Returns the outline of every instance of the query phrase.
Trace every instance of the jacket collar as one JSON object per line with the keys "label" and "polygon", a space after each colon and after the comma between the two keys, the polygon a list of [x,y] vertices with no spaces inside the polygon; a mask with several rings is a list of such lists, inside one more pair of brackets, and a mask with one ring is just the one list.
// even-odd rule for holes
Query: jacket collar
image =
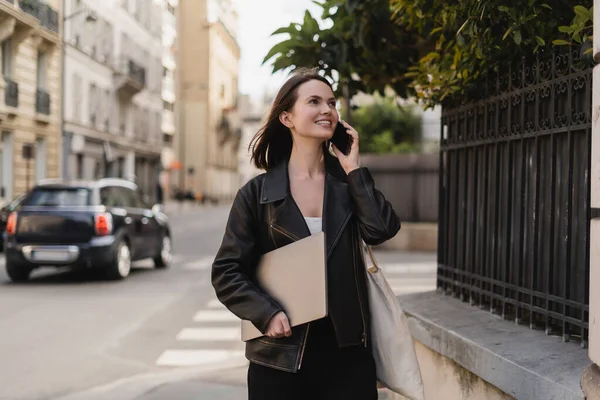
{"label": "jacket collar", "polygon": [[[338,240],[341,232],[348,222],[352,213],[352,201],[348,189],[346,175],[336,158],[326,153],[325,158],[326,173],[325,182],[322,226],[325,233],[328,256],[330,255]],[[288,161],[287,159],[268,170],[262,183],[260,204],[276,203],[272,221],[270,221],[292,233],[300,239],[309,236],[310,232],[302,215],[291,195],[288,172]]]}

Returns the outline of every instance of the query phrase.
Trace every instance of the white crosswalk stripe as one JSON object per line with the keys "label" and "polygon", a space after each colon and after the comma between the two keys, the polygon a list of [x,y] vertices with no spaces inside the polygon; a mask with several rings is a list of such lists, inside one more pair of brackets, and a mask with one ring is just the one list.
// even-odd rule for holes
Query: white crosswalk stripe
{"label": "white crosswalk stripe", "polygon": [[234,358],[243,357],[243,351],[213,350],[166,350],[157,360],[156,364],[160,366],[179,367],[185,367],[200,366],[210,364],[214,364],[227,361]]}
{"label": "white crosswalk stripe", "polygon": [[224,328],[220,327],[214,328],[215,327],[192,328],[184,328],[177,336],[177,340],[204,341],[225,341],[240,340],[240,328],[237,326]]}
{"label": "white crosswalk stripe", "polygon": [[[183,327],[175,337],[177,347],[165,350],[156,361],[157,365],[167,367],[217,366],[223,363],[238,360],[244,362],[244,345],[240,338],[240,324],[239,319],[223,306],[217,299],[213,297],[205,306],[194,314],[188,326]],[[380,265],[391,287],[397,295],[431,290],[435,290],[436,282],[436,270],[437,266],[435,262],[388,262]],[[205,257],[195,260],[182,262],[182,267],[191,270],[207,270],[212,266],[213,257]]]}
{"label": "white crosswalk stripe", "polygon": [[236,316],[226,309],[221,310],[203,310],[199,311],[194,315],[193,320],[196,322],[238,322],[239,320]]}

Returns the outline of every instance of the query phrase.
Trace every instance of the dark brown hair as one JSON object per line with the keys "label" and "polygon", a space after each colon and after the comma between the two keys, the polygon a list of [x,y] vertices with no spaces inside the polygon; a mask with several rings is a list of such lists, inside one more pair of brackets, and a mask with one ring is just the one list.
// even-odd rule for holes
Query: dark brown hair
{"label": "dark brown hair", "polygon": [[252,154],[251,160],[257,168],[267,170],[281,162],[289,159],[292,148],[292,136],[289,128],[282,124],[279,118],[280,114],[286,111],[290,111],[293,107],[297,100],[297,91],[299,86],[304,83],[314,80],[318,80],[325,83],[333,90],[331,83],[324,77],[318,74],[318,69],[314,69],[303,68],[297,70],[282,86],[279,90],[274,100],[266,120],[264,124],[253,137],[248,148]]}

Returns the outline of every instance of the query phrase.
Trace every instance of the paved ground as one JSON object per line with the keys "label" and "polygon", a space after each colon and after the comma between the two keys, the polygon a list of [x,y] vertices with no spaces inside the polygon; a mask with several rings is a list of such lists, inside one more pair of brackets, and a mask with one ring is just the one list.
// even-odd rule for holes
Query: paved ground
{"label": "paved ground", "polygon": [[[245,361],[239,339],[239,322],[216,301],[209,280],[210,265],[221,239],[228,210],[226,206],[186,206],[176,209],[170,203],[167,208],[172,220],[176,257],[173,266],[167,270],[154,270],[149,262],[140,262],[130,277],[123,282],[108,282],[93,276],[52,270],[37,272],[27,284],[11,284],[0,262],[0,374],[0,399],[13,400],[84,400],[129,399],[146,400],[169,399],[180,400],[245,399]],[[435,256],[428,254],[405,254],[394,252],[376,254],[396,293],[430,290],[435,286]]]}

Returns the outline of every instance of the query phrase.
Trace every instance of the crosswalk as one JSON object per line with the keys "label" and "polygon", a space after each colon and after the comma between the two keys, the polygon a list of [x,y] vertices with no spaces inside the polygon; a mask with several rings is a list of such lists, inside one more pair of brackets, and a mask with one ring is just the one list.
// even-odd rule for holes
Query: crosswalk
{"label": "crosswalk", "polygon": [[[240,324],[239,319],[224,307],[216,298],[212,298],[200,309],[190,316],[189,322],[175,335],[172,348],[167,349],[156,359],[156,364],[161,367],[219,367],[226,363],[237,362],[244,363],[244,346],[240,338]],[[435,289],[436,263],[432,261],[421,261],[419,262],[401,262],[385,263],[380,266],[394,292],[399,295]],[[213,257],[205,257],[181,263],[182,268],[195,271],[206,271],[210,269]]]}
{"label": "crosswalk", "polygon": [[181,329],[175,338],[176,342],[187,344],[186,348],[180,349],[167,349],[156,360],[157,366],[170,367],[195,367],[230,362],[243,357],[243,344],[240,339],[240,326],[239,319],[230,312],[215,298],[208,302],[204,309],[197,311],[191,318],[190,325]]}

